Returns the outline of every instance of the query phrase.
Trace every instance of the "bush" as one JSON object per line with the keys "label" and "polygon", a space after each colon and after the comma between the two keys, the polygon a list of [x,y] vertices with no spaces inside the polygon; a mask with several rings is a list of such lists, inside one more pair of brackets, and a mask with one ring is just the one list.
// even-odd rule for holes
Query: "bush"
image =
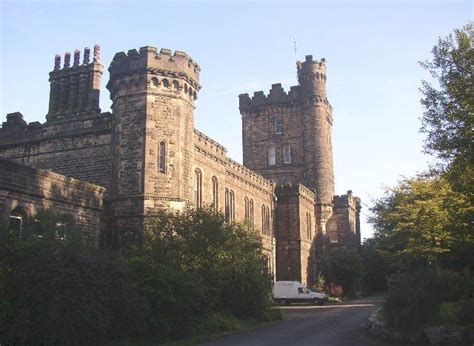
{"label": "bush", "polygon": [[337,285],[331,282],[325,286],[325,291],[329,296],[333,297],[338,298],[342,297],[343,292],[343,288],[339,285]]}
{"label": "bush", "polygon": [[271,305],[269,281],[265,271],[260,242],[253,231],[248,229],[244,225],[226,223],[223,215],[211,209],[186,210],[180,214],[162,213],[147,223],[141,244],[128,252],[126,256],[129,267],[138,278],[140,290],[150,304],[150,331],[165,339],[192,335],[196,330],[200,330],[219,313],[226,313],[242,319],[264,319]]}
{"label": "bush", "polygon": [[432,322],[434,319],[439,318],[439,314],[441,303],[448,302],[455,302],[469,296],[472,285],[473,279],[455,272],[439,270],[430,270],[394,275],[388,280],[389,289],[384,308],[387,324],[392,329],[410,332],[415,332],[425,325]]}
{"label": "bush", "polygon": [[[0,245],[0,283],[0,344],[65,344],[78,343],[93,344],[133,335],[139,332],[143,321],[142,313],[146,308],[138,294],[138,290],[127,268],[112,258],[86,252],[74,225],[70,228],[64,227],[64,223],[57,221],[67,219],[55,213],[41,212],[35,217],[36,221],[27,222],[21,240],[16,232],[5,228],[1,228],[2,241]],[[56,228],[57,224],[62,228],[59,233]]]}

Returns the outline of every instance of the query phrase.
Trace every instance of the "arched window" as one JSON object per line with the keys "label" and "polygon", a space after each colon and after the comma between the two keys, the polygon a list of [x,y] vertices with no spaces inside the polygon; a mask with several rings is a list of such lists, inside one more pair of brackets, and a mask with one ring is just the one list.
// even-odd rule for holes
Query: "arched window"
{"label": "arched window", "polygon": [[196,169],[195,172],[195,199],[197,209],[202,207],[202,174],[200,169]]}
{"label": "arched window", "polygon": [[327,231],[329,238],[330,243],[337,243],[339,242],[338,235],[338,228],[337,224],[335,220],[331,221],[330,221],[327,226]]}
{"label": "arched window", "polygon": [[169,88],[170,84],[170,83],[167,79],[163,79],[162,81],[163,87],[168,88]]}
{"label": "arched window", "polygon": [[225,219],[226,221],[230,221],[230,196],[229,191],[226,187],[225,192]]}
{"label": "arched window", "polygon": [[177,80],[173,80],[172,84],[174,89],[178,89],[179,87],[179,82]]}
{"label": "arched window", "polygon": [[265,207],[262,203],[261,210],[261,221],[262,225],[261,226],[262,230],[262,234],[266,235],[266,212]]}
{"label": "arched window", "polygon": [[164,173],[166,173],[166,143],[163,141],[161,141],[159,145],[159,161],[159,172]]}
{"label": "arched window", "polygon": [[249,206],[249,222],[252,227],[254,227],[254,203],[253,199],[250,199]]}
{"label": "arched window", "polygon": [[265,217],[266,227],[266,235],[271,235],[270,220],[270,211],[268,206],[265,207],[266,213]]}
{"label": "arched window", "polygon": [[24,223],[26,219],[26,214],[22,209],[17,207],[9,213],[9,228],[16,231],[21,238],[23,230]]}
{"label": "arched window", "polygon": [[276,147],[273,145],[272,145],[268,147],[268,164],[269,166],[273,166],[276,165]]}
{"label": "arched window", "polygon": [[157,78],[155,77],[154,76],[151,80],[151,87],[155,88],[157,87],[159,83]]}
{"label": "arched window", "polygon": [[212,179],[212,202],[213,206],[217,211],[218,207],[218,182],[217,177],[213,176]]}
{"label": "arched window", "polygon": [[250,216],[250,209],[249,200],[247,196],[245,196],[244,199],[244,220],[248,222],[249,222]]}
{"label": "arched window", "polygon": [[308,212],[306,212],[306,233],[307,239],[311,239],[312,237],[312,225],[311,214]]}
{"label": "arched window", "polygon": [[235,219],[235,194],[233,190],[230,190],[230,205],[229,203],[230,209],[230,213],[229,215],[230,221],[234,221]]}

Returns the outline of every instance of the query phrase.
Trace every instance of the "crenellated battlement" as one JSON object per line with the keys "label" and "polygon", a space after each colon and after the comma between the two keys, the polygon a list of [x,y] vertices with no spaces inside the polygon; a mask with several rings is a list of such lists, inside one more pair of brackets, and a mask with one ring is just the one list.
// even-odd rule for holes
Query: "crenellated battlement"
{"label": "crenellated battlement", "polygon": [[353,195],[352,191],[348,189],[347,194],[341,195],[335,195],[333,198],[333,203],[336,208],[346,207],[355,208],[353,209],[359,208],[360,210],[361,205],[361,201],[359,197]]}
{"label": "crenellated battlement", "polygon": [[71,52],[66,52],[64,56],[64,63],[61,68],[61,55],[56,54],[54,61],[54,69],[50,73],[50,95],[49,110],[47,116],[47,121],[54,121],[66,117],[87,115],[91,113],[100,114],[99,101],[101,76],[103,72],[103,67],[100,63],[100,46],[95,44],[93,52],[93,59],[90,63],[90,48],[85,46],[82,63],[80,60],[80,50],[76,49],[73,55],[73,62],[71,67]]}
{"label": "crenellated battlement", "polygon": [[113,90],[115,80],[134,74],[145,73],[149,73],[167,77],[184,80],[193,88],[198,90],[200,89],[199,80],[200,67],[193,59],[184,52],[176,50],[174,53],[169,49],[163,48],[159,51],[156,47],[145,46],[140,48],[138,52],[136,49],[130,49],[127,53],[123,52],[116,53],[109,68],[110,76],[110,80],[106,87],[110,90]]}
{"label": "crenellated battlement", "polygon": [[267,191],[273,191],[275,185],[271,181],[256,173],[250,169],[235,161],[227,157],[227,173],[241,180],[250,182],[257,187],[262,190]]}
{"label": "crenellated battlement", "polygon": [[205,151],[211,153],[209,154],[214,155],[224,157],[227,155],[227,149],[219,143],[196,129],[194,129],[194,135],[195,133],[194,140],[195,146],[198,146]]}
{"label": "crenellated battlement", "polygon": [[292,86],[287,93],[279,82],[275,84],[273,84],[267,95],[262,91],[255,91],[253,97],[250,97],[248,93],[242,94],[239,95],[239,108],[242,110],[248,110],[256,107],[260,107],[268,105],[281,104],[299,100],[300,90],[300,86]]}

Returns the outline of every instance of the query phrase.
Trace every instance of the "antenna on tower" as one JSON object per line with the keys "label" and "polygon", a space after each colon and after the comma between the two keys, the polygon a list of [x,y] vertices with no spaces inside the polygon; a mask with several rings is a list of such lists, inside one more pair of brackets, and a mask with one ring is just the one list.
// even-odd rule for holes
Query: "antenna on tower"
{"label": "antenna on tower", "polygon": [[295,58],[296,62],[298,60],[297,55],[297,48],[296,33],[294,36],[294,43],[293,41],[294,45]]}

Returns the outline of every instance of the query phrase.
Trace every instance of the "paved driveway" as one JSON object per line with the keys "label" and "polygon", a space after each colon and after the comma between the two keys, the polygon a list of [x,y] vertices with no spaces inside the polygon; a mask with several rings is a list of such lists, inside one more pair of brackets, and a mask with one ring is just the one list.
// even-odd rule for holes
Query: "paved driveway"
{"label": "paved driveway", "polygon": [[314,306],[310,305],[293,305],[282,307],[278,307],[283,313],[285,320],[270,324],[257,329],[232,335],[216,340],[208,342],[202,345],[269,345],[273,346],[280,345],[386,345],[385,343],[373,339],[365,335],[365,330],[368,316],[382,304],[382,299],[378,297],[370,297],[337,305]]}

